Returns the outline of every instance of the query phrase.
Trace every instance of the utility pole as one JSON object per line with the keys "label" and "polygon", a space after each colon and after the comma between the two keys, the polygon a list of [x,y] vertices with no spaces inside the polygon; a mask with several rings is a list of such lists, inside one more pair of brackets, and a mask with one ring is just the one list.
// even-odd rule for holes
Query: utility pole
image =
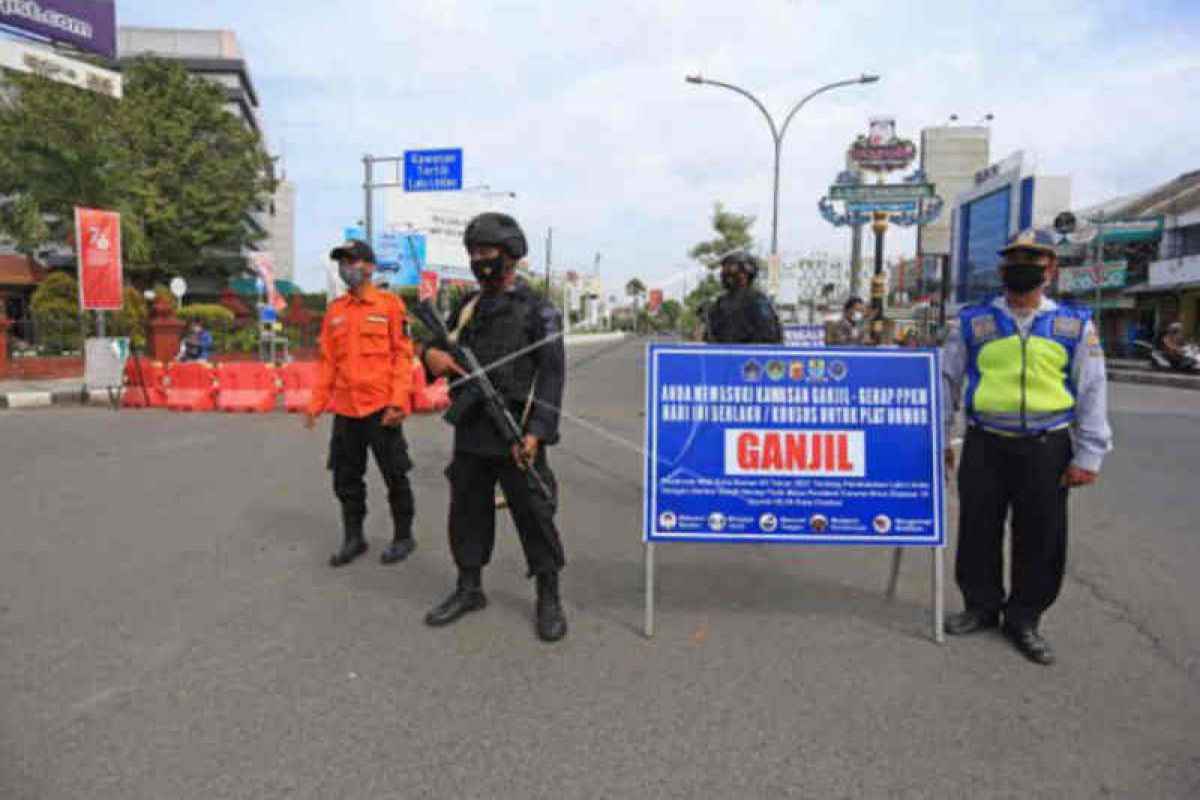
{"label": "utility pole", "polygon": [[364,230],[368,246],[373,242],[373,181],[372,176],[373,158],[369,153],[363,156],[364,172],[364,210],[365,214],[364,223]]}

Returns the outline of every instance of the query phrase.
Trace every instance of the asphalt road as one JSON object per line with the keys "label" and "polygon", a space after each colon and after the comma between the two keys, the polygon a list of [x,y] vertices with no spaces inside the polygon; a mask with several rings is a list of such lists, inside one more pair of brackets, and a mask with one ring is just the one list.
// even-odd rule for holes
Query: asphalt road
{"label": "asphalt road", "polygon": [[[1195,797],[1200,789],[1200,395],[1180,390],[1120,384],[1111,389],[1117,444],[1098,487],[1075,496],[1068,582],[1044,627],[1061,660],[1050,670],[1026,663],[995,634],[934,645],[928,637],[929,555],[909,553],[896,601],[882,597],[890,555],[882,550],[698,545],[659,546],[659,636],[641,637],[640,456],[641,346],[633,342],[610,350],[573,350],[571,371],[565,441],[551,457],[564,490],[561,518],[570,562],[563,581],[572,634],[556,646],[537,643],[531,627],[532,591],[510,521],[502,523],[497,556],[484,581],[493,605],[448,629],[428,629],[420,618],[450,587],[454,576],[445,536],[448,431],[436,417],[409,422],[418,502],[418,551],[404,564],[388,568],[376,561],[388,528],[382,485],[372,476],[371,554],[342,571],[325,566],[340,534],[324,459],[328,426],[309,434],[293,417],[194,415],[73,408],[0,412],[0,798],[17,798],[870,797]],[[947,608],[960,606],[951,583]]]}

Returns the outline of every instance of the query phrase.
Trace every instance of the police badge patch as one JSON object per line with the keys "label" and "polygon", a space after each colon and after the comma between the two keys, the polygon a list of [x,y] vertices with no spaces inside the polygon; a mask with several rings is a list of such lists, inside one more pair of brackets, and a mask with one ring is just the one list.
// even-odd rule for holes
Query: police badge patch
{"label": "police badge patch", "polygon": [[1057,337],[1072,339],[1078,339],[1081,333],[1082,327],[1082,322],[1079,318],[1071,317],[1056,317],[1053,324],[1053,335]]}
{"label": "police badge patch", "polygon": [[971,327],[973,339],[978,343],[984,342],[996,337],[997,331],[995,320],[991,315],[972,318],[971,323]]}

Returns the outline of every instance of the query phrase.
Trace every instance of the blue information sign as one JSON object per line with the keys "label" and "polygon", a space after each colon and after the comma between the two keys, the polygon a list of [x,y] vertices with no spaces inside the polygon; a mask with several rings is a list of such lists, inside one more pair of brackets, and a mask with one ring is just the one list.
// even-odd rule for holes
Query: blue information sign
{"label": "blue information sign", "polygon": [[825,330],[823,325],[790,325],[784,327],[784,343],[790,347],[825,347]]}
{"label": "blue information sign", "polygon": [[452,149],[420,150],[405,151],[404,170],[404,188],[406,192],[439,191],[456,191],[462,189],[462,172],[463,152],[461,148]]}
{"label": "blue information sign", "polygon": [[719,347],[700,345],[649,345],[647,362],[645,540],[844,545],[943,546],[943,437],[940,408],[939,357],[937,350],[801,349],[778,347]]}

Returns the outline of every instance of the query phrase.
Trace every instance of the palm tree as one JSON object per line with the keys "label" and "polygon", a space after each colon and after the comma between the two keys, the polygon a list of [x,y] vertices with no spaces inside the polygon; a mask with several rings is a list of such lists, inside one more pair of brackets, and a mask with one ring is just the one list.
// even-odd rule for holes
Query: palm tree
{"label": "palm tree", "polygon": [[634,301],[635,309],[637,308],[640,297],[646,293],[646,288],[644,284],[640,279],[635,277],[630,280],[626,285],[625,290],[627,295]]}

